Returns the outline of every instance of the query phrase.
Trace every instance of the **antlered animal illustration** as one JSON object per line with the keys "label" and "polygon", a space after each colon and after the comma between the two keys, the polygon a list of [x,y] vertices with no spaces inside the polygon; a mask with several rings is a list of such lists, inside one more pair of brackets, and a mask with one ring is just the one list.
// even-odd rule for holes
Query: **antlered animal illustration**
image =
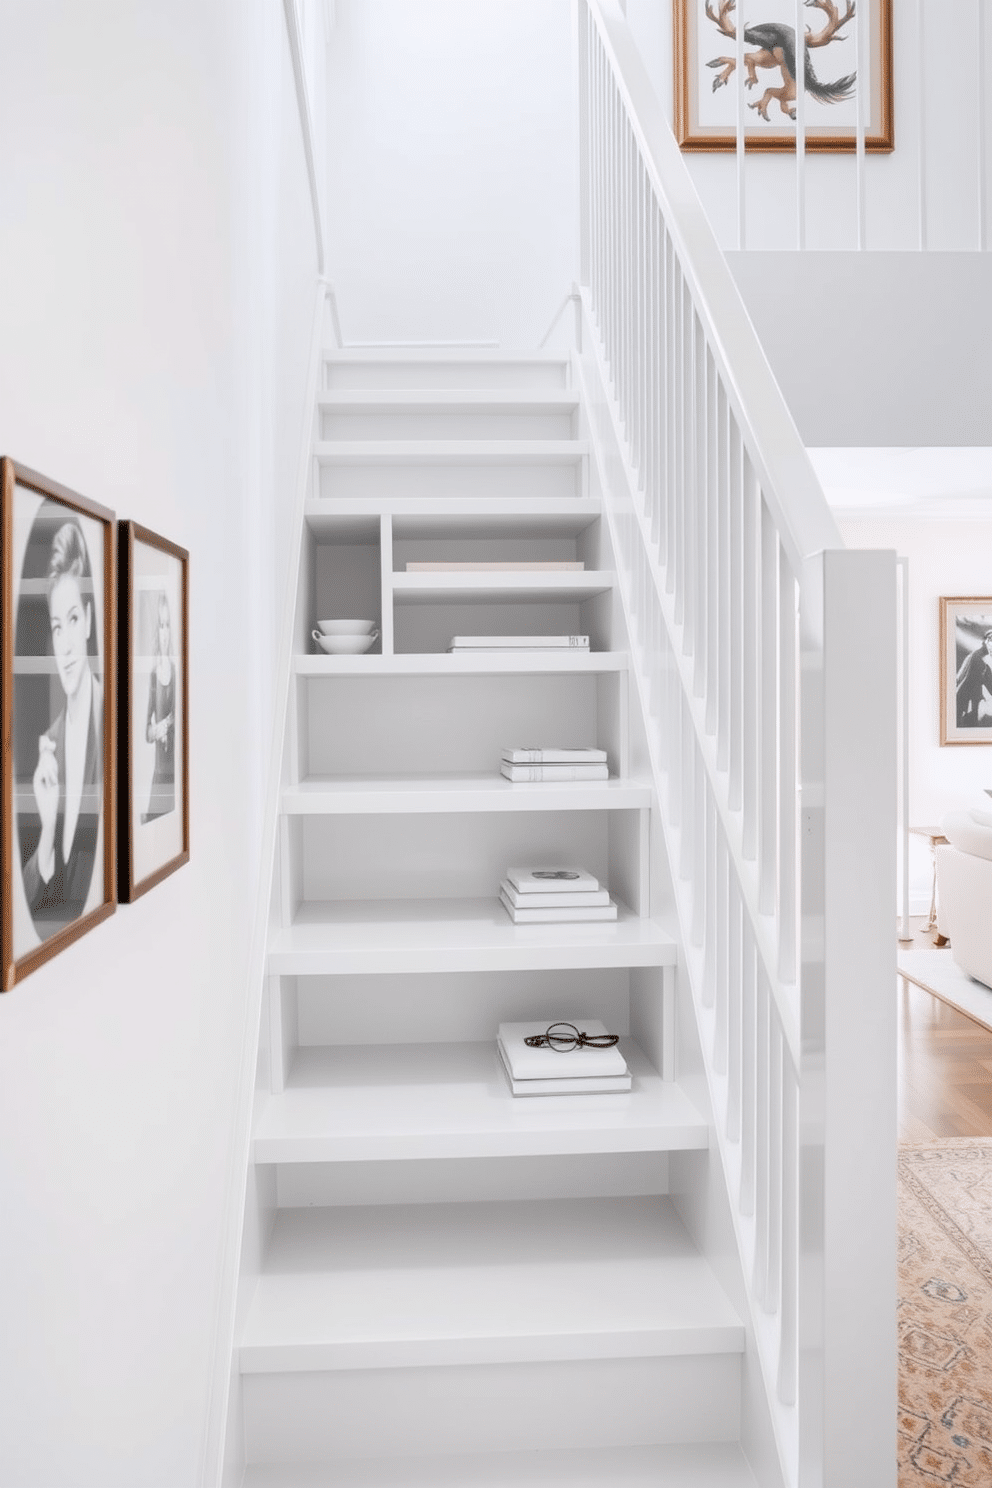
{"label": "antlered animal illustration", "polygon": [[[747,75],[745,86],[750,89],[757,85],[757,69],[780,69],[783,86],[767,89],[760,100],[748,105],[768,122],[768,107],[776,99],[783,113],[794,120],[796,116],[796,40],[794,28],[779,22],[744,24],[744,42],[759,49],[742,56]],[[823,11],[827,21],[819,33],[806,29],[804,53],[805,92],[822,103],[834,103],[852,97],[857,75],[852,73],[828,83],[821,82],[814,72],[808,53],[812,49],[822,47],[837,39],[844,40],[838,33],[855,15],[855,0],[847,0],[845,12],[842,16],[833,0],[804,0],[805,6]],[[705,13],[723,35],[735,40],[738,34],[731,15],[736,7],[736,0],[719,0],[719,12],[706,0]],[[736,56],[720,56],[707,63],[708,67],[722,69],[713,82],[713,92],[726,85],[737,65]]]}

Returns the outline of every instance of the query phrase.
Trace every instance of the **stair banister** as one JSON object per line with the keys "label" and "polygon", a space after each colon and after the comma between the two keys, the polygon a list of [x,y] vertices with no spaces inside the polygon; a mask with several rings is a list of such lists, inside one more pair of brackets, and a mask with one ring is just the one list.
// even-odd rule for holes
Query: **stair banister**
{"label": "stair banister", "polygon": [[847,552],[615,0],[576,0],[580,112],[581,285],[585,338],[579,360],[631,638],[635,677],[646,720],[695,1011],[757,1351],[783,1479],[799,1485],[895,1484],[894,1214],[895,606],[894,554]]}

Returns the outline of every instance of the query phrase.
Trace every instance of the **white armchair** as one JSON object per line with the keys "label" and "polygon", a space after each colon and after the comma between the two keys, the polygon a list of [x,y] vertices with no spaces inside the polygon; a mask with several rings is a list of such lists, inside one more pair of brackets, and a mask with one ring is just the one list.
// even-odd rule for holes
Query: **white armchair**
{"label": "white armchair", "polygon": [[936,857],[939,932],[949,938],[953,959],[967,974],[992,988],[992,814],[977,810],[951,812],[943,819],[942,829],[949,843],[937,846]]}

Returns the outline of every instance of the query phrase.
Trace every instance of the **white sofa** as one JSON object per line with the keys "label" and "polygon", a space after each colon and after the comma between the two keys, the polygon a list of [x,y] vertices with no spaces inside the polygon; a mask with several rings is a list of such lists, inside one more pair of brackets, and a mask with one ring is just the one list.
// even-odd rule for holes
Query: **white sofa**
{"label": "white sofa", "polygon": [[940,826],[949,843],[937,846],[936,857],[939,932],[949,938],[953,959],[967,974],[992,988],[992,813],[976,809],[948,813]]}

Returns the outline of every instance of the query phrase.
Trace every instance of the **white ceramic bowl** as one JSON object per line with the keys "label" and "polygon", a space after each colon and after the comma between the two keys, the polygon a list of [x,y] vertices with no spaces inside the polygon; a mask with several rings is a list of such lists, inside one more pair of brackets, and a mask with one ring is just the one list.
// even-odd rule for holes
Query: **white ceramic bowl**
{"label": "white ceramic bowl", "polygon": [[374,632],[369,635],[323,635],[315,634],[314,638],[322,650],[328,655],[361,655],[369,649],[377,638],[378,632]]}
{"label": "white ceramic bowl", "polygon": [[351,635],[362,636],[371,634],[376,627],[376,622],[372,620],[354,619],[336,619],[332,620],[318,620],[315,627],[325,636],[338,636]]}

